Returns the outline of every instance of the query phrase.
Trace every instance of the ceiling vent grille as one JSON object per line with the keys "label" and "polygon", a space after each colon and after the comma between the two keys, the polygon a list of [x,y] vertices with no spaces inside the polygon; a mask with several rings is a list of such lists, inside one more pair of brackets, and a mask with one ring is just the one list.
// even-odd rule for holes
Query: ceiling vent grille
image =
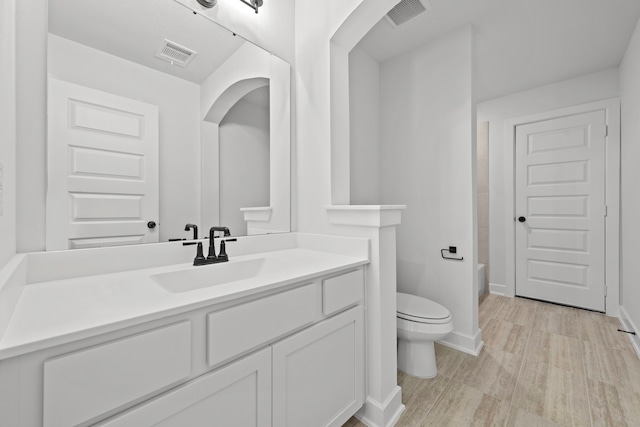
{"label": "ceiling vent grille", "polygon": [[155,56],[171,63],[174,65],[178,65],[184,68],[197,54],[196,52],[178,44],[165,39],[164,41],[158,50]]}
{"label": "ceiling vent grille", "polygon": [[427,0],[404,0],[399,3],[385,16],[389,23],[394,27],[400,26],[408,22],[424,12],[430,9],[431,7]]}

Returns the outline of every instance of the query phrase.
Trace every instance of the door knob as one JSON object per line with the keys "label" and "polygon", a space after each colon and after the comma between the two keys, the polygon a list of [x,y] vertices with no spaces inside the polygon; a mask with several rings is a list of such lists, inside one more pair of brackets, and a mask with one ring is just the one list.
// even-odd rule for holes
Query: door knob
{"label": "door knob", "polygon": [[156,227],[156,223],[154,221],[150,221],[147,223],[147,227],[150,229],[154,229]]}
{"label": "door knob", "polygon": [[519,223],[520,221],[521,223],[526,221],[526,218],[522,216],[521,215],[518,219]]}

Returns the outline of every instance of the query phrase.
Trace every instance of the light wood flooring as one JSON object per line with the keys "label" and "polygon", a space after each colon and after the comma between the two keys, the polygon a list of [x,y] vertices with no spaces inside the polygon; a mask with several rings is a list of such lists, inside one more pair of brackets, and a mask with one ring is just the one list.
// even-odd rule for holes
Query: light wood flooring
{"label": "light wood flooring", "polygon": [[[398,382],[402,389],[402,400],[407,407],[396,426],[456,426],[640,426],[640,360],[634,351],[626,334],[616,331],[620,326],[616,319],[597,313],[524,299],[486,295],[481,298],[479,320],[485,345],[480,355],[476,357],[436,344],[438,376],[430,380],[420,380],[399,373]],[[353,417],[343,427],[365,426]]]}

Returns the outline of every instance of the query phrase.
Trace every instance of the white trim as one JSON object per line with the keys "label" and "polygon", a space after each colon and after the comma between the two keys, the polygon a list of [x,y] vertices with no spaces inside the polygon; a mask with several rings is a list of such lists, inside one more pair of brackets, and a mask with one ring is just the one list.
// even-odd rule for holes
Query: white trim
{"label": "white trim", "polygon": [[452,332],[443,340],[437,342],[446,346],[477,357],[484,345],[481,335],[481,331],[479,328],[473,337],[459,333],[455,331]]}
{"label": "white trim", "polygon": [[401,213],[406,207],[406,205],[327,205],[323,207],[326,209],[329,223],[335,225],[347,225],[356,226],[375,227],[379,228],[397,225],[401,223]]}
{"label": "white trim", "polygon": [[[608,213],[605,223],[605,279],[607,287],[606,306],[606,314],[612,316],[617,316],[619,312],[620,270],[620,98],[615,98],[604,100],[511,119],[506,122],[504,128],[505,154],[505,174],[504,178],[505,192],[505,218],[504,222],[505,232],[505,282],[503,295],[511,297],[515,296],[515,187],[514,183],[515,163],[515,130],[517,126],[560,117],[595,111],[605,110],[606,116],[606,122],[609,131],[606,140],[606,186],[605,190]],[[490,284],[490,292],[498,294],[502,285]]]}
{"label": "white trim", "polygon": [[489,293],[495,295],[507,296],[506,295],[506,286],[502,284],[490,283],[489,284]]}
{"label": "white trim", "polygon": [[[627,330],[636,332],[636,334],[640,333],[640,329],[634,324],[623,305],[619,310],[619,314],[618,318],[624,328]],[[640,336],[636,335],[628,334],[629,338],[631,342],[632,346],[636,352],[637,355],[640,359]]]}
{"label": "white trim", "polygon": [[383,404],[367,396],[365,405],[356,413],[355,417],[364,423],[367,427],[392,427],[395,425],[406,408],[401,399],[401,388],[397,385],[393,391]]}
{"label": "white trim", "polygon": [[273,208],[269,206],[265,207],[254,207],[240,208],[240,211],[243,213],[244,219],[247,222],[253,221],[254,222],[265,222],[270,220],[271,215]]}

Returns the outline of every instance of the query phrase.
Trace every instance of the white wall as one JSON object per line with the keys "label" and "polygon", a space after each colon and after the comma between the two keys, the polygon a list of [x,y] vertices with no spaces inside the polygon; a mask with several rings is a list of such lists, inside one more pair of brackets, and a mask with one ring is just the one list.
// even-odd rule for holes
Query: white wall
{"label": "white wall", "polygon": [[[246,43],[241,46],[217,68],[213,72],[201,85],[200,112],[203,119],[216,124],[241,95],[233,96],[224,97],[229,88],[242,81],[254,79],[267,79],[276,78],[280,76],[271,76],[271,67],[272,57],[270,53],[250,43]],[[255,87],[261,86],[257,83]]]}
{"label": "white wall", "polygon": [[[183,228],[186,223],[200,224],[200,86],[195,84],[51,34],[49,34],[49,45],[48,69],[51,77],[159,106],[159,184],[160,204],[159,221],[160,241],[187,236]],[[42,202],[40,209],[44,209],[45,193],[30,196]]]}
{"label": "white wall", "polygon": [[269,164],[269,113],[268,109],[244,100],[240,100],[229,111],[220,124],[219,129],[219,149],[220,167],[219,171],[220,189],[220,225],[227,226],[231,231],[232,235],[247,235],[247,226],[240,208],[253,207],[262,207],[270,205],[269,194],[270,171]]}
{"label": "white wall", "polygon": [[45,233],[45,211],[41,208],[43,200],[39,197],[46,191],[46,159],[44,147],[46,146],[46,76],[47,12],[46,1],[42,0],[15,1],[17,17],[16,22],[16,79],[17,113],[16,180],[16,214],[17,252],[24,252],[44,249]]}
{"label": "white wall", "polygon": [[331,85],[331,45],[329,41],[337,29],[363,0],[334,0],[323,2],[296,0],[295,6],[296,64],[296,125],[297,129],[295,153],[296,189],[296,198],[294,208],[297,213],[297,230],[303,232],[327,233],[329,229],[326,212],[323,206],[331,204],[331,101],[330,97]]}
{"label": "white wall", "polygon": [[380,65],[361,48],[356,46],[349,54],[349,89],[350,111],[350,204],[355,205],[380,205],[380,146],[379,142],[380,100]]}
{"label": "white wall", "polygon": [[0,269],[16,252],[16,199],[15,189],[16,135],[16,78],[14,64],[16,54],[15,49],[15,1],[2,1],[0,5],[0,51],[3,59],[0,64],[0,125],[0,193]]}
{"label": "white wall", "polygon": [[620,96],[618,69],[613,68],[599,72],[582,76],[500,98],[479,103],[477,109],[477,121],[489,121],[489,171],[490,215],[489,230],[490,271],[489,281],[494,290],[500,289],[506,284],[505,269],[505,229],[509,218],[505,218],[505,195],[504,191],[505,169],[505,162],[510,162],[514,160],[505,158],[505,144],[512,142],[504,140],[504,129],[506,121],[510,119],[585,103]]}
{"label": "white wall", "polygon": [[640,170],[638,163],[640,155],[640,21],[634,32],[620,68],[621,108],[621,152],[622,158],[621,169],[621,306],[638,333],[640,326],[640,264],[637,259],[640,249],[640,224],[638,220],[640,213],[640,196],[638,192],[638,182],[640,182]]}
{"label": "white wall", "polygon": [[[381,64],[380,120],[381,132],[381,204],[406,204],[398,230],[397,260],[398,290],[432,299],[442,304],[451,311],[454,321],[454,332],[445,340],[473,352],[477,344],[477,274],[475,269],[476,245],[476,223],[474,206],[476,202],[476,150],[475,145],[476,123],[472,84],[473,76],[473,33],[471,28],[463,28],[420,48]],[[458,256],[464,256],[463,262],[442,260],[440,250],[449,246],[458,246]]]}

